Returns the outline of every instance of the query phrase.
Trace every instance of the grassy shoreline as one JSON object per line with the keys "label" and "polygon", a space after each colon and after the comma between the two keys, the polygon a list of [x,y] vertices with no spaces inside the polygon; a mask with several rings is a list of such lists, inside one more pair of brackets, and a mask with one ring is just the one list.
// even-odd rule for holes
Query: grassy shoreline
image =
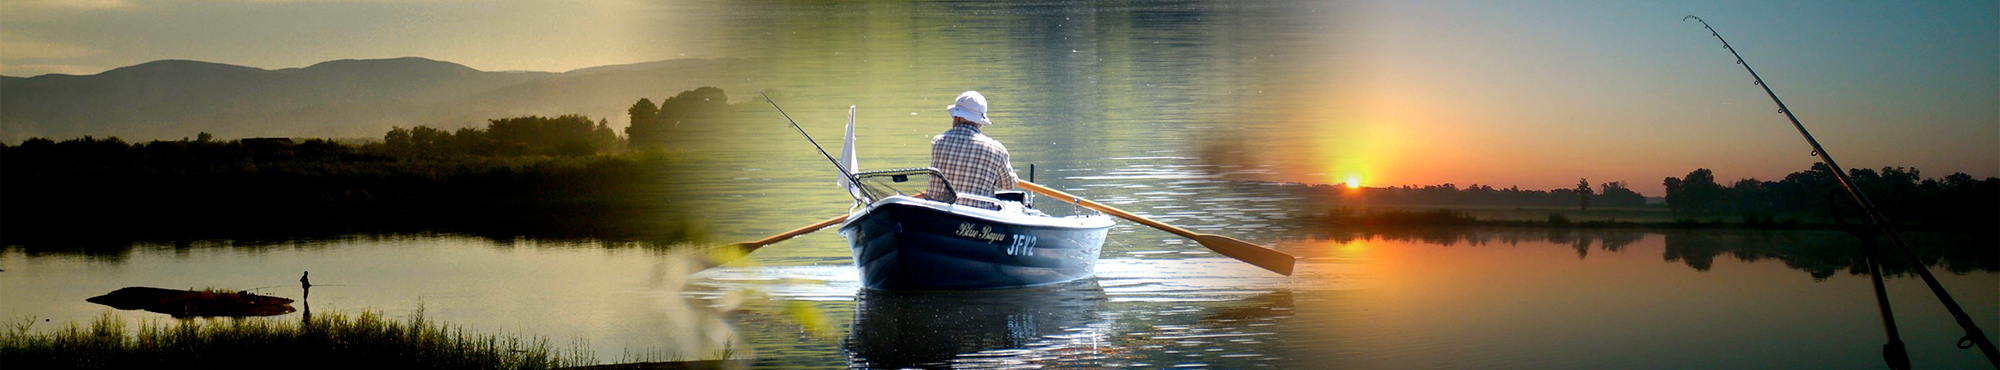
{"label": "grassy shoreline", "polygon": [[324,313],[297,320],[237,319],[147,321],[132,328],[109,312],[86,325],[69,324],[64,328],[38,332],[31,329],[32,321],[15,325],[0,333],[0,360],[7,368],[77,368],[82,369],[165,368],[262,368],[304,365],[333,368],[542,369],[597,365],[595,354],[580,345],[560,349],[541,337],[482,334],[425,318],[421,308],[405,320],[393,320],[368,310],[356,315]]}
{"label": "grassy shoreline", "polygon": [[675,178],[686,160],[680,153],[649,151],[567,156],[522,155],[404,154],[367,146],[352,146],[316,141],[292,145],[160,142],[132,147],[116,141],[79,141],[33,147],[4,148],[0,166],[0,218],[11,245],[41,246],[70,244],[77,239],[88,239],[87,244],[113,245],[132,242],[271,236],[372,234],[437,231],[500,236],[539,235],[671,242],[690,238],[694,228],[671,197],[679,183]]}

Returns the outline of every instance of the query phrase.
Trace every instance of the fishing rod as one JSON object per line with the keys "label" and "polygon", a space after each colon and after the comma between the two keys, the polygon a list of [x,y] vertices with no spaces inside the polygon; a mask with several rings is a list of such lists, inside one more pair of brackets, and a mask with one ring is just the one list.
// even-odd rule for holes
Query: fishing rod
{"label": "fishing rod", "polygon": [[859,179],[827,152],[808,134],[780,107],[764,91],[747,78],[745,82],[750,84],[789,122],[790,126],[803,136],[828,160],[838,169],[843,177],[848,179],[849,183],[861,190],[862,194],[858,196],[849,191],[850,196],[863,203],[867,203],[864,197],[872,199],[874,197],[865,186],[861,186]]}
{"label": "fishing rod", "polygon": [[[1956,345],[1960,350],[1977,345],[1995,368],[2000,370],[2000,352],[1974,321],[1956,302],[1942,286],[1894,228],[1892,223],[1867,197],[1854,186],[1850,178],[1772,90],[1714,28],[1698,17],[1689,14],[1682,21],[1690,19],[1700,22],[1736,59],[1736,63],[1744,66],[1753,78],[1755,84],[1763,89],[1778,107],[1778,112],[1784,114],[1812,148],[1812,155],[1817,156],[1830,170],[1850,201],[1861,209],[1875,228],[1900,249],[1915,271],[1954,317],[1956,321],[1966,332]],[[1885,346],[1884,353],[1893,367],[1908,368],[1907,354],[1902,348],[1888,308],[1888,304],[1877,274],[1876,289],[1891,342]]]}

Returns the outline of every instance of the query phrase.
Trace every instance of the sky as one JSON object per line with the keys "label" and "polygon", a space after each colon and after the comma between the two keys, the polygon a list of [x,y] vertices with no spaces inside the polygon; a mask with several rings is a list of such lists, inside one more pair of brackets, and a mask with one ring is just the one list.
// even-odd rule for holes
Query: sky
{"label": "sky", "polygon": [[[1798,134],[1715,39],[1683,15],[1700,15],[1726,36],[1845,167],[1916,166],[1929,178],[1956,172],[2000,177],[2000,3],[1948,0],[1915,2],[1821,1],[1698,1],[1652,2],[1551,1],[1342,1],[1327,18],[1338,48],[1326,50],[1327,67],[1299,78],[1311,87],[1293,96],[1333,113],[1300,118],[1318,129],[1302,138],[1318,158],[1294,172],[1324,177],[1298,180],[1331,183],[1357,178],[1365,185],[1484,184],[1539,189],[1572,187],[1580,176],[1596,182],[1627,181],[1644,194],[1660,194],[1660,179],[1706,166],[1725,182],[1747,177],[1774,179],[1805,168],[1815,160]],[[677,58],[729,56],[693,40],[710,31],[694,12],[702,3],[630,0],[535,1],[519,0],[0,0],[0,75],[88,74],[159,59],[189,59],[267,68],[303,67],[326,60],[415,56],[460,63],[477,69],[553,71]]]}
{"label": "sky", "polygon": [[2000,173],[2000,15],[1994,1],[1945,1],[1914,3],[1835,2],[1605,2],[1583,1],[1421,2],[1382,1],[1358,4],[1337,23],[1341,49],[1331,51],[1336,70],[1319,77],[1322,88],[1299,98],[1325,104],[1326,110],[1301,113],[1319,116],[1321,169],[1327,184],[1359,176],[1365,186],[1456,183],[1535,189],[1573,188],[1580,176],[1598,182],[1625,181],[1644,194],[1661,195],[1663,178],[1706,167],[1725,183],[1741,178],[1777,179],[1813,164],[1808,145],[1753,80],[1699,23],[1681,18],[1698,14],[1723,34],[1844,167],[1915,166],[1930,178],[1963,171],[1981,178]]}
{"label": "sky", "polygon": [[488,71],[519,70],[557,72],[586,67],[670,59],[690,50],[676,49],[674,38],[648,36],[638,22],[675,20],[671,14],[655,14],[661,4],[630,0],[579,0],[571,1],[499,0],[0,0],[0,67],[0,75],[23,77],[52,73],[85,74],[162,59],[188,59],[272,69],[302,67],[329,60],[389,58],[413,56],[449,61]]}

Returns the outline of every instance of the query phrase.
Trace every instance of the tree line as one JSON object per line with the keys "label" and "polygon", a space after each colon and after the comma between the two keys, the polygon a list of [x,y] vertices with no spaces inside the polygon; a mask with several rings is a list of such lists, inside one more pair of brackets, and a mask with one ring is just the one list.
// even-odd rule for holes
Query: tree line
{"label": "tree line", "polygon": [[0,225],[4,225],[8,244],[31,243],[39,240],[57,244],[98,237],[128,240],[192,237],[242,238],[244,232],[273,232],[277,235],[335,234],[389,230],[453,230],[481,234],[542,227],[545,233],[668,241],[688,236],[667,197],[673,190],[672,176],[684,163],[670,152],[619,152],[614,131],[583,116],[495,118],[486,129],[466,128],[451,134],[427,127],[390,130],[381,142],[345,143],[324,139],[255,138],[223,141],[204,133],[194,139],[129,143],[117,138],[29,139],[16,146],[0,145]]}
{"label": "tree line", "polygon": [[716,113],[729,106],[727,94],[720,88],[706,86],[679,93],[675,96],[664,99],[657,105],[647,98],[641,98],[627,109],[631,124],[626,131],[632,149],[656,148],[671,146],[672,132],[686,122],[711,120]]}
{"label": "tree line", "polygon": [[[1790,174],[1779,180],[1767,181],[1750,178],[1740,179],[1725,186],[1719,183],[1711,170],[1701,167],[1682,177],[1664,178],[1667,205],[1675,213],[1692,215],[1709,214],[1742,215],[1747,218],[1828,216],[1837,202],[1850,222],[1860,220],[1858,210],[1846,203],[1831,169],[1818,162],[1807,170]],[[1904,167],[1884,167],[1878,171],[1864,168],[1849,169],[1848,174],[1854,185],[1894,219],[1947,224],[1984,225],[1988,227],[2000,222],[2000,178],[1977,179],[1964,173],[1954,173],[1941,178],[1923,178],[1919,169]]]}
{"label": "tree line", "polygon": [[240,239],[249,231],[281,237],[376,232],[445,230],[483,235],[560,235],[670,241],[692,237],[695,228],[671,197],[677,190],[676,174],[684,170],[684,154],[646,149],[667,146],[679,125],[710,121],[708,112],[729,105],[721,89],[706,87],[683,92],[656,105],[642,98],[634,107],[634,124],[623,138],[604,120],[580,115],[508,117],[488,120],[485,126],[445,130],[424,125],[392,128],[378,140],[340,141],[326,139],[254,138],[221,141],[204,132],[187,139],[129,143],[116,137],[32,138],[15,145],[0,144],[0,220],[9,245],[40,240],[68,246],[83,237],[129,240],[207,236]]}
{"label": "tree line", "polygon": [[577,156],[622,150],[626,143],[602,118],[593,123],[589,117],[578,115],[565,115],[557,117],[526,116],[490,120],[486,129],[467,127],[451,132],[420,125],[410,129],[395,127],[384,135],[381,148],[396,154],[449,154],[497,156],[544,155]]}
{"label": "tree line", "polygon": [[1324,189],[1336,199],[1355,198],[1369,204],[1425,206],[1490,206],[1576,208],[1587,209],[1592,206],[1603,207],[1645,207],[1647,202],[1644,196],[1630,189],[1626,182],[1618,181],[1601,183],[1593,190],[1589,179],[1580,179],[1577,188],[1542,190],[1525,190],[1518,187],[1496,188],[1490,185],[1475,184],[1462,188],[1452,183],[1438,185],[1387,187],[1363,187],[1349,188],[1343,184],[1313,185]]}

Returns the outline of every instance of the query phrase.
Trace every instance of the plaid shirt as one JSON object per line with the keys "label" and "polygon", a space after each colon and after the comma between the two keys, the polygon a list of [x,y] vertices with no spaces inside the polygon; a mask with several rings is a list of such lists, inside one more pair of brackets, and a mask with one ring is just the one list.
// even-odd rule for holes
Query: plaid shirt
{"label": "plaid shirt", "polygon": [[[1010,162],[1010,154],[1001,143],[981,133],[974,124],[956,124],[949,130],[935,137],[932,143],[931,166],[938,169],[956,192],[990,197],[998,190],[1013,188],[1017,178]],[[931,181],[926,192],[927,197],[936,200],[993,209],[999,205],[968,199],[957,199],[957,195],[946,191],[942,182]]]}

